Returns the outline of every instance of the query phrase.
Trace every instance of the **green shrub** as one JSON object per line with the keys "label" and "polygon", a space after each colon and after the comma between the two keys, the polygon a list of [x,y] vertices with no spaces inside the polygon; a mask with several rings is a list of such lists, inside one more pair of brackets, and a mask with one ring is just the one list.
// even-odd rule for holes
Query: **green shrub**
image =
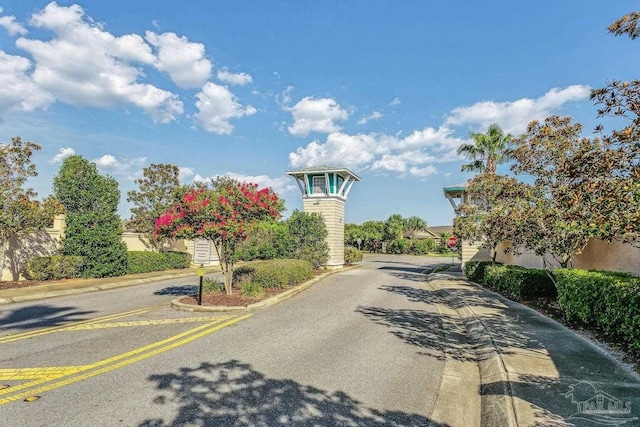
{"label": "green shrub", "polygon": [[351,246],[347,246],[344,250],[344,257],[345,263],[346,265],[350,265],[354,263],[362,261],[363,257],[363,253],[356,248]]}
{"label": "green shrub", "polygon": [[[489,265],[495,264],[491,261],[467,261],[464,266],[464,273],[467,278],[471,281],[478,283],[483,283],[485,271],[485,268]],[[500,263],[495,263],[500,265]]]}
{"label": "green shrub", "polygon": [[179,269],[190,268],[192,256],[189,253],[173,251],[165,251],[159,253],[165,258],[166,264],[166,269]]}
{"label": "green shrub", "polygon": [[484,285],[488,288],[496,291],[516,301],[522,301],[540,297],[556,297],[556,290],[555,286],[545,270],[535,269],[528,269],[523,267],[512,265],[489,265],[485,266],[484,281]]}
{"label": "green shrub", "polygon": [[82,274],[84,258],[79,256],[72,256],[57,255],[45,257],[34,257],[27,261],[25,268],[25,276],[31,280],[55,280],[80,277]]}
{"label": "green shrub", "polygon": [[308,261],[298,260],[271,260],[269,261],[260,261],[238,267],[234,270],[233,281],[236,286],[241,286],[247,283],[254,283],[258,284],[264,288],[279,288],[279,289],[298,284],[313,277],[313,269],[311,265]]}
{"label": "green shrub", "polygon": [[208,293],[213,293],[220,292],[224,291],[224,283],[214,279],[208,278],[204,277],[206,278],[203,278],[203,292]]}
{"label": "green shrub", "polygon": [[583,322],[600,328],[607,334],[621,339],[627,342],[637,350],[640,350],[640,278],[624,273],[570,269],[559,269],[554,271],[558,287],[558,301],[568,320],[579,320]]}
{"label": "green shrub", "polygon": [[414,240],[411,244],[408,250],[410,254],[417,255],[424,255],[429,253],[435,250],[435,245],[432,239],[424,239],[422,240]]}
{"label": "green shrub", "polygon": [[409,240],[401,238],[403,239],[396,239],[389,242],[386,247],[386,253],[393,254],[404,254],[408,253],[409,249]]}
{"label": "green shrub", "polygon": [[191,255],[187,253],[175,252],[170,251],[166,252],[134,251],[128,251],[127,254],[129,267],[127,273],[130,274],[145,273],[173,269],[188,268],[190,265]]}
{"label": "green shrub", "polygon": [[264,294],[264,290],[262,286],[254,282],[247,282],[242,285],[241,289],[241,293],[243,297],[261,298]]}

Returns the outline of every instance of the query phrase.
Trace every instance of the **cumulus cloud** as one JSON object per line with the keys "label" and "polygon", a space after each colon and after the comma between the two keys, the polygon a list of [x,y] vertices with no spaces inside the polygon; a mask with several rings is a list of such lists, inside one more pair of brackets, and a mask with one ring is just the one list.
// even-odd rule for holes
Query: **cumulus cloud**
{"label": "cumulus cloud", "polygon": [[[0,16],[0,27],[4,28],[8,33],[8,34],[12,36],[19,35],[25,35],[27,32],[26,28],[20,23],[16,20],[15,16]],[[3,12],[3,8],[0,6],[0,14]]]}
{"label": "cumulus cloud", "polygon": [[34,83],[29,74],[33,64],[26,58],[20,56],[10,55],[0,50],[0,89],[0,110],[8,110],[13,109],[23,111],[31,111],[41,108],[46,108],[56,100],[51,94]]}
{"label": "cumulus cloud", "polygon": [[240,104],[235,96],[227,87],[208,82],[196,96],[198,100],[195,104],[199,112],[195,115],[195,119],[206,131],[218,134],[230,134],[234,127],[228,122],[232,119],[253,115],[257,110],[251,106],[244,107]]}
{"label": "cumulus cloud", "polygon": [[555,112],[567,103],[589,99],[590,87],[583,85],[572,85],[563,89],[553,88],[537,99],[524,98],[508,102],[483,101],[466,107],[459,107],[454,109],[446,121],[446,125],[477,125],[484,129],[492,123],[497,123],[508,133],[519,133],[524,132],[529,122],[534,119],[541,120]]}
{"label": "cumulus cloud", "polygon": [[289,133],[294,136],[307,136],[310,132],[327,133],[339,132],[341,129],[337,122],[346,120],[349,116],[348,111],[342,108],[334,99],[328,98],[321,98],[305,97],[292,107],[287,109],[291,112],[293,119],[293,124],[287,128]]}
{"label": "cumulus cloud", "polygon": [[195,173],[193,169],[188,167],[179,167],[179,180],[183,182],[187,181],[187,180],[195,175]]}
{"label": "cumulus cloud", "polygon": [[238,85],[242,86],[252,82],[252,76],[246,73],[232,73],[225,69],[217,72],[217,78],[222,82],[234,85]]}
{"label": "cumulus cloud", "polygon": [[265,175],[250,175],[228,172],[229,173],[206,177],[196,174],[193,180],[195,182],[209,182],[214,179],[221,177],[228,177],[243,182],[257,184],[260,188],[269,187],[279,194],[289,193],[297,189],[297,187],[289,177],[273,177]]}
{"label": "cumulus cloud", "polygon": [[130,179],[134,179],[135,175],[139,173],[141,168],[146,164],[146,157],[130,158],[126,158],[118,159],[114,156],[110,154],[105,154],[99,158],[92,160],[101,171],[116,176],[122,176]]}
{"label": "cumulus cloud", "polygon": [[362,125],[366,124],[369,121],[373,120],[377,120],[383,117],[383,114],[377,111],[373,111],[372,113],[366,116],[365,116],[357,122],[357,124]]}
{"label": "cumulus cloud", "polygon": [[50,161],[50,163],[60,163],[66,158],[72,156],[76,154],[76,152],[73,148],[69,147],[65,148],[63,148],[59,149],[58,154],[55,155]]}
{"label": "cumulus cloud", "polygon": [[210,77],[212,69],[212,62],[205,57],[205,48],[204,44],[191,42],[185,36],[179,36],[172,32],[160,34],[151,31],[147,31],[145,35],[146,40],[157,50],[157,61],[153,64],[159,71],[166,72],[177,85],[182,88],[196,88],[201,87],[207,82]]}
{"label": "cumulus cloud", "polygon": [[16,46],[30,54],[34,59],[35,69],[28,75],[25,68],[19,77],[37,86],[41,93],[47,94],[49,103],[59,100],[74,105],[101,107],[109,107],[121,104],[132,104],[142,109],[156,121],[166,123],[174,120],[183,113],[183,105],[177,95],[149,84],[140,83],[138,79],[144,76],[143,71],[129,62],[149,64],[155,61],[151,49],[140,36],[133,34],[117,37],[104,30],[103,26],[84,16],[84,10],[78,5],[64,7],[52,2],[42,10],[33,14],[29,23],[35,27],[52,31],[55,37],[47,41],[22,37],[16,40]]}

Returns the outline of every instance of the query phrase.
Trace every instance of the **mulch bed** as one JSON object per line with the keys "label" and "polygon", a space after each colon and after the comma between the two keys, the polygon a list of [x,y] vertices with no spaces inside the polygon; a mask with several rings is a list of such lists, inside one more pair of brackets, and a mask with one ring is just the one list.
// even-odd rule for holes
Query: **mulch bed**
{"label": "mulch bed", "polygon": [[0,281],[0,290],[19,288],[29,287],[33,286],[44,285],[48,282],[34,281],[25,280],[23,281]]}
{"label": "mulch bed", "polygon": [[[239,289],[234,289],[234,295],[228,295],[223,292],[204,293],[203,298],[202,305],[213,306],[247,306],[284,292],[291,288],[277,289],[268,288],[264,290],[264,296],[261,298],[251,298],[242,296]],[[197,295],[181,297],[178,301],[184,304],[197,305]]]}

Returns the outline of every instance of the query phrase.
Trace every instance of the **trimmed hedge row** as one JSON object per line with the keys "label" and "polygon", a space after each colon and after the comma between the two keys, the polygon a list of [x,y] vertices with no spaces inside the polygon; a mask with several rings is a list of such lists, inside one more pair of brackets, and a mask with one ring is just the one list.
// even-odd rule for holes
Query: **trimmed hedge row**
{"label": "trimmed hedge row", "polygon": [[169,251],[165,252],[133,251],[128,251],[127,254],[129,267],[126,273],[130,274],[145,273],[157,271],[162,271],[170,269],[181,269],[190,267],[191,255],[187,253]]}
{"label": "trimmed hedge row", "polygon": [[485,267],[495,264],[490,261],[467,261],[464,266],[464,273],[467,278],[471,281],[478,283],[483,283],[485,271]]}
{"label": "trimmed hedge row", "polygon": [[530,269],[513,265],[488,265],[484,267],[484,277],[483,282],[486,287],[496,291],[515,301],[522,301],[540,297],[556,297],[556,291],[555,285],[545,270],[535,269]]}
{"label": "trimmed hedge row", "polygon": [[273,260],[256,262],[238,267],[234,271],[233,283],[240,286],[249,282],[257,284],[264,288],[276,288],[280,289],[301,283],[313,277],[313,268],[310,262],[302,260],[284,259],[277,259]]}
{"label": "trimmed hedge row", "polygon": [[35,257],[28,260],[25,266],[25,277],[30,280],[35,280],[39,281],[48,280],[56,280],[81,277],[84,263],[84,257],[78,256],[73,256],[55,255],[53,256],[47,256]]}
{"label": "trimmed hedge row", "polygon": [[578,320],[601,328],[606,334],[627,341],[635,350],[640,350],[640,278],[624,273],[570,269],[556,269],[554,273],[557,281],[558,291],[558,302],[569,320]]}

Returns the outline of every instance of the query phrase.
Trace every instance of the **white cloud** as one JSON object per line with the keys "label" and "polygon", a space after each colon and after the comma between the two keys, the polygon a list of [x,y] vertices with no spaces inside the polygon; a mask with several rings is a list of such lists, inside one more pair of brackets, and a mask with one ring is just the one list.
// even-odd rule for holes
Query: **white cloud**
{"label": "white cloud", "polygon": [[389,104],[389,106],[396,106],[401,104],[401,101],[399,97],[395,97]]}
{"label": "white cloud", "polygon": [[50,163],[58,163],[62,162],[65,158],[72,156],[76,154],[76,152],[73,148],[69,147],[67,148],[63,148],[59,149],[59,151],[50,161]]}
{"label": "white cloud", "polygon": [[111,154],[106,154],[101,157],[91,161],[102,171],[117,176],[123,176],[129,179],[134,179],[136,174],[139,173],[141,168],[145,165],[147,160],[146,157],[131,158],[124,158],[119,160]]}
{"label": "white cloud", "polygon": [[110,107],[122,104],[132,104],[142,109],[159,122],[166,123],[174,120],[183,113],[183,105],[177,95],[149,84],[139,83],[138,79],[144,76],[143,71],[128,62],[133,61],[148,65],[156,60],[150,48],[140,36],[133,34],[117,37],[104,30],[102,25],[96,23],[90,18],[85,18],[83,9],[77,5],[62,7],[53,2],[42,10],[33,14],[29,24],[36,27],[53,31],[54,37],[47,41],[21,37],[16,42],[17,47],[26,51],[34,58],[35,68],[31,75],[22,74],[27,77],[43,92],[63,102],[75,105],[99,107]]}
{"label": "white cloud", "polygon": [[251,106],[244,107],[240,104],[235,96],[227,87],[208,82],[196,96],[198,100],[195,104],[199,111],[195,116],[196,121],[207,131],[218,134],[231,134],[233,127],[228,120],[245,116],[249,116],[255,113],[256,109]]}
{"label": "white cloud", "polygon": [[209,182],[214,179],[221,177],[228,177],[243,182],[257,184],[259,188],[271,187],[279,195],[297,190],[297,187],[289,177],[273,177],[265,175],[249,175],[230,172],[224,174],[216,175],[209,177],[203,177],[197,174],[192,181],[197,182]]}
{"label": "white cloud", "polygon": [[55,98],[49,93],[34,83],[29,73],[32,67],[32,63],[26,58],[20,56],[10,55],[0,50],[0,110],[5,110],[14,109],[24,111],[31,111],[41,108],[46,108],[54,102]]}
{"label": "white cloud", "polygon": [[365,116],[357,122],[357,124],[362,125],[366,124],[369,121],[373,120],[377,120],[383,117],[383,114],[377,111],[373,111],[372,113],[366,116]]}
{"label": "white cloud", "polygon": [[195,175],[195,173],[193,169],[188,167],[179,167],[179,180],[183,182],[187,181],[187,180]]}
{"label": "white cloud", "polygon": [[205,48],[203,44],[191,42],[184,36],[180,37],[176,34],[171,32],[160,34],[151,31],[147,31],[145,35],[146,40],[156,48],[158,57],[154,67],[163,72],[166,72],[177,85],[182,88],[196,88],[201,87],[210,79],[212,67],[212,62],[205,57]]}
{"label": "white cloud", "polygon": [[364,167],[370,163],[375,159],[375,155],[388,150],[388,140],[393,138],[386,136],[379,136],[375,134],[365,134],[351,135],[336,132],[327,136],[326,142],[322,143],[317,140],[311,142],[305,147],[299,147],[295,153],[290,153],[289,158],[290,164],[294,167],[305,167],[336,164],[354,168]]}
{"label": "white cloud", "polygon": [[478,125],[482,128],[486,128],[492,123],[496,123],[502,127],[505,132],[516,133],[524,132],[529,122],[535,119],[540,120],[551,115],[565,104],[569,102],[585,100],[589,98],[590,88],[584,85],[572,85],[563,89],[553,88],[537,99],[523,98],[515,101],[507,102],[482,101],[467,107],[459,107],[453,110],[451,115],[446,120],[446,125]]}
{"label": "white cloud", "polygon": [[329,98],[321,98],[317,99],[310,97],[305,97],[292,107],[287,109],[291,111],[294,122],[288,128],[289,133],[294,136],[307,136],[310,132],[327,133],[339,132],[342,128],[335,122],[346,120],[349,116],[348,111],[341,108],[339,104],[333,99]]}
{"label": "white cloud", "polygon": [[217,78],[222,82],[234,85],[245,85],[252,82],[252,76],[246,73],[232,73],[225,69],[217,72]]}
{"label": "white cloud", "polygon": [[[12,36],[19,35],[25,35],[27,32],[26,28],[20,23],[16,21],[15,16],[0,16],[0,27],[4,28],[8,33],[8,34]],[[0,6],[0,15],[3,11],[3,8]]]}

